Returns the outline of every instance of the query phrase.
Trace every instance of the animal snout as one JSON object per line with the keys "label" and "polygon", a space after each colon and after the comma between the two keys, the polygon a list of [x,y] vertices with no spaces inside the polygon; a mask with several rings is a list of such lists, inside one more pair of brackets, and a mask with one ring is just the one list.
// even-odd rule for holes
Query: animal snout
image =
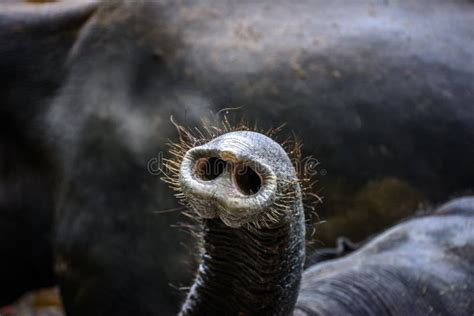
{"label": "animal snout", "polygon": [[[193,164],[192,173],[195,178],[201,181],[212,181],[221,176],[230,175],[230,184],[235,191],[243,195],[252,195],[258,193],[262,186],[263,179],[259,171],[241,162],[226,161],[218,157],[204,157],[199,159]],[[223,174],[227,171],[225,175]]]}
{"label": "animal snout", "polygon": [[217,152],[209,152],[197,150],[190,150],[183,161],[183,168],[181,168],[181,175],[183,179],[191,180],[191,185],[197,187],[202,186],[206,189],[211,191],[214,186],[214,190],[229,188],[233,192],[227,192],[243,196],[250,196],[258,193],[264,184],[264,174],[269,172],[255,162],[248,159],[239,159],[239,157],[231,154],[227,151]]}
{"label": "animal snout", "polygon": [[[270,168],[251,156],[228,150],[223,150],[195,147],[186,153],[180,168],[180,176],[181,188],[185,196],[191,201],[195,201],[194,205],[196,210],[203,215],[215,213],[208,208],[213,206],[219,211],[215,216],[226,217],[228,223],[242,223],[242,218],[251,217],[270,205],[276,192],[276,177]],[[203,205],[209,205],[207,210],[201,210]]]}

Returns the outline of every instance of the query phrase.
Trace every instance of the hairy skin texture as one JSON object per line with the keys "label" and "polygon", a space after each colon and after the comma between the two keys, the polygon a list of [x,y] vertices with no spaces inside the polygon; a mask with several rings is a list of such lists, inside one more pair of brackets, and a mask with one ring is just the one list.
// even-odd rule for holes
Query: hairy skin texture
{"label": "hairy skin texture", "polygon": [[[283,149],[271,139],[261,134],[250,131],[237,131],[224,134],[203,145],[189,149],[181,160],[177,185],[186,203],[202,221],[203,229],[203,246],[202,259],[195,282],[181,311],[181,315],[255,314],[264,315],[287,314],[291,312],[296,301],[304,259],[304,216],[300,185],[291,161]],[[196,170],[203,159],[212,162],[215,157],[226,163],[221,173],[216,173],[212,179],[205,178]],[[244,190],[253,184],[257,186],[255,192]],[[239,169],[241,165],[254,171]],[[212,172],[212,166],[206,173]]]}
{"label": "hairy skin texture", "polygon": [[474,53],[473,2],[469,0],[372,0],[348,1],[301,0],[296,3],[285,0],[204,0],[184,1],[164,0],[42,1],[0,0],[0,285],[0,305],[7,304],[27,290],[59,283],[68,315],[176,315],[183,294],[177,289],[191,280],[191,266],[194,250],[185,248],[192,240],[171,226],[184,220],[179,211],[159,213],[179,206],[166,184],[147,170],[149,160],[166,150],[166,142],[176,136],[169,116],[194,127],[202,117],[211,117],[225,107],[240,107],[236,117],[244,115],[266,129],[286,121],[286,131],[294,131],[305,139],[304,155],[315,154],[328,174],[317,178],[326,202],[317,210],[326,223],[318,226],[317,238],[329,246],[341,233],[356,242],[411,214],[421,202],[433,205],[474,190],[474,101]]}
{"label": "hairy skin texture", "polygon": [[[207,143],[190,149],[183,156],[175,154],[174,165],[179,166],[179,174],[175,169],[168,181],[179,191],[179,195],[203,226],[201,262],[193,285],[182,308],[181,315],[292,315],[330,315],[472,315],[474,308],[474,197],[459,199],[440,207],[434,214],[413,219],[400,224],[383,233],[352,254],[311,266],[302,274],[304,255],[304,214],[298,180],[293,166],[281,147],[267,136],[249,131],[237,131],[227,133],[211,140]],[[254,169],[259,176],[252,180],[260,184],[257,192],[243,193],[242,188],[252,185],[252,181],[239,182],[236,167],[243,164]],[[217,158],[226,163],[224,168],[200,170],[203,160],[213,165]],[[348,241],[341,241],[341,248],[347,247]],[[278,198],[282,193],[286,197],[282,202]]]}

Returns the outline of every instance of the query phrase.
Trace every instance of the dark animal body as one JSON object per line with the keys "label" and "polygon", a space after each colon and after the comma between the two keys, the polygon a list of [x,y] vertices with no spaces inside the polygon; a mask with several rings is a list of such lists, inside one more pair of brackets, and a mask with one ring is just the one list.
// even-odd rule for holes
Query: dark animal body
{"label": "dark animal body", "polygon": [[[178,245],[183,239],[181,232],[168,226],[181,219],[177,213],[157,215],[152,211],[177,207],[170,190],[147,171],[147,162],[164,148],[165,142],[175,134],[168,116],[190,124],[226,106],[242,106],[241,112],[265,126],[283,123],[303,136],[306,152],[316,154],[330,174],[320,180],[327,194],[334,191],[340,198],[326,203],[349,211],[351,204],[340,204],[372,182],[394,177],[390,182],[416,197],[405,204],[406,193],[393,202],[397,209],[413,209],[420,201],[439,202],[451,196],[472,191],[474,175],[474,110],[474,52],[473,5],[471,1],[367,1],[358,3],[305,1],[291,5],[283,1],[235,2],[195,1],[191,2],[123,1],[30,4],[13,1],[0,5],[1,154],[0,209],[0,255],[0,305],[10,302],[23,291],[59,282],[69,315],[129,315],[172,314],[178,309],[180,294],[169,289],[169,282],[179,286],[190,279],[185,262],[189,258]],[[384,204],[370,198],[353,220],[364,219],[365,205],[384,213]],[[356,231],[358,239],[374,231],[359,222]],[[371,190],[359,200],[365,200],[379,191]]]}
{"label": "dark animal body", "polygon": [[[474,310],[474,196],[458,199],[442,206],[430,215],[408,220],[386,231],[350,255],[311,266],[302,274],[304,251],[304,213],[302,205],[301,185],[295,179],[295,169],[282,149],[268,137],[250,131],[237,131],[224,134],[175,156],[175,171],[170,174],[171,184],[203,227],[201,263],[195,280],[182,310],[182,315],[236,315],[240,313],[251,315],[291,315],[295,306],[295,315],[471,315]],[[216,159],[226,163],[224,168],[216,169],[211,178],[203,177],[199,169],[204,160],[213,165]],[[251,186],[258,189],[251,192],[244,189]]]}
{"label": "dark animal body", "polygon": [[409,220],[399,224],[376,237],[360,249],[342,258],[321,263],[308,268],[303,274],[303,280],[294,315],[471,315],[474,310],[474,267],[474,196],[458,199],[441,206],[430,215]]}

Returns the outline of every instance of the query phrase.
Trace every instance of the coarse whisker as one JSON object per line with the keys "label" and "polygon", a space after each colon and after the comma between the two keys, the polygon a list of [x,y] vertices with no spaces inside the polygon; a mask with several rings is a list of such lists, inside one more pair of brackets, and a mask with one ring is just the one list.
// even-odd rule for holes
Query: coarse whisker
{"label": "coarse whisker", "polygon": [[215,116],[218,116],[223,112],[233,111],[242,109],[244,107],[242,104],[241,106],[235,107],[230,107],[224,108],[220,110],[217,112],[216,112]]}
{"label": "coarse whisker", "polygon": [[177,207],[163,210],[153,211],[151,212],[155,214],[159,214],[170,213],[180,211],[184,209],[187,209],[183,206],[179,207]]}

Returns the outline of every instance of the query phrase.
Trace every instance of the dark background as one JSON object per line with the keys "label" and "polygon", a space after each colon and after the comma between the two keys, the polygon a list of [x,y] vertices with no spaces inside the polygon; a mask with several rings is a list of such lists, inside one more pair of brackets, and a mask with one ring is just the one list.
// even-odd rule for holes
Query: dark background
{"label": "dark background", "polygon": [[446,1],[311,1],[207,1],[134,1],[34,2],[9,1],[0,5],[0,259],[0,306],[9,303],[25,290],[59,283],[70,315],[123,314],[175,314],[184,292],[177,289],[190,284],[198,253],[189,234],[173,225],[189,222],[178,212],[155,213],[177,207],[172,191],[147,169],[147,162],[166,150],[166,141],[178,138],[169,116],[184,125],[195,126],[203,118],[215,119],[219,109],[239,107],[228,115],[235,122],[244,116],[264,129],[286,123],[281,137],[295,133],[304,141],[303,155],[312,155],[320,161],[314,192],[322,196],[324,203],[315,207],[323,224],[318,224],[309,249],[331,246],[340,234],[359,242],[404,217],[454,197],[474,191],[474,2],[466,0]]}

